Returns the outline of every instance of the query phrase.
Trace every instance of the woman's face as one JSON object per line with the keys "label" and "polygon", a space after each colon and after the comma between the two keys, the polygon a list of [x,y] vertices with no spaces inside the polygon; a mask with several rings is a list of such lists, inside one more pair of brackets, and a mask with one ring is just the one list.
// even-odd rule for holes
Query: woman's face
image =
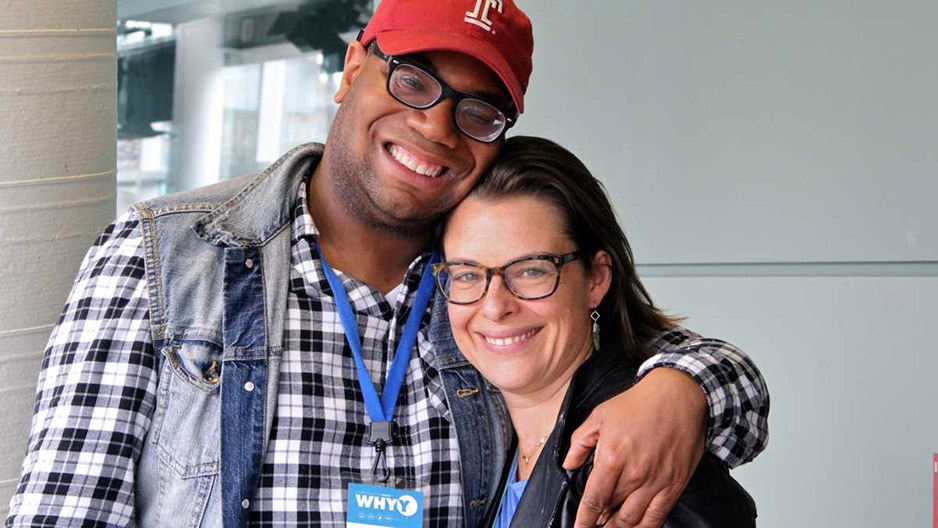
{"label": "woman's face", "polygon": [[[494,274],[484,299],[469,305],[448,304],[449,316],[456,343],[467,359],[491,382],[508,395],[524,395],[549,394],[562,388],[591,351],[591,329],[590,310],[599,305],[609,286],[609,257],[604,251],[592,256],[593,270],[589,273],[582,259],[562,265],[559,285],[553,295],[539,300],[521,300],[505,288],[500,276]],[[530,197],[520,197],[492,200],[469,197],[459,205],[448,222],[443,241],[447,260],[471,261],[487,267],[499,267],[517,258],[545,254],[563,255],[579,249],[563,231],[563,218],[560,210],[550,202]]]}

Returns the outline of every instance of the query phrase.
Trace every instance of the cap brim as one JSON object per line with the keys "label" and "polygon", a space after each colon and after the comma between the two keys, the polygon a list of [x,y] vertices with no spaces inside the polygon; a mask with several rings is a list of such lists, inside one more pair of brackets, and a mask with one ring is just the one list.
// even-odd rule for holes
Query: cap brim
{"label": "cap brim", "polygon": [[425,29],[409,30],[388,30],[374,35],[382,52],[392,55],[399,55],[431,51],[452,51],[468,55],[482,62],[493,71],[507,88],[518,113],[523,113],[524,92],[517,77],[501,53],[490,44],[459,33],[435,31]]}

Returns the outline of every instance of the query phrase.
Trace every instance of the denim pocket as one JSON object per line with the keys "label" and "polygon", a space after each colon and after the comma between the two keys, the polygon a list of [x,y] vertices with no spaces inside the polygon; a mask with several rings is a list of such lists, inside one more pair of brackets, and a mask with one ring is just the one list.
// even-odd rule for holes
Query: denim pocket
{"label": "denim pocket", "polygon": [[157,407],[154,416],[151,441],[156,447],[162,462],[167,464],[181,479],[214,474],[218,472],[220,453],[220,422],[221,394],[219,389],[222,349],[215,344],[202,341],[173,341],[162,349],[163,359],[158,391]]}

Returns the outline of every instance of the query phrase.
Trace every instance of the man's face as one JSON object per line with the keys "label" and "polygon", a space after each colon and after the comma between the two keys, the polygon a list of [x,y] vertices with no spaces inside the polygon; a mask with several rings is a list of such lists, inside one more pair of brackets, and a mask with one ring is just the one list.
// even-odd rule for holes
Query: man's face
{"label": "man's face", "polygon": [[[470,138],[458,130],[453,120],[453,102],[450,98],[426,110],[412,109],[394,99],[386,90],[387,64],[368,52],[356,42],[349,47],[342,84],[334,99],[340,104],[328,141],[332,189],[347,213],[370,226],[402,235],[420,234],[431,228],[434,222],[466,196],[484,171],[495,160],[501,142],[486,144]],[[407,57],[435,74],[455,90],[479,95],[506,105],[510,98],[496,75],[482,63],[466,55],[443,51],[432,51]]]}

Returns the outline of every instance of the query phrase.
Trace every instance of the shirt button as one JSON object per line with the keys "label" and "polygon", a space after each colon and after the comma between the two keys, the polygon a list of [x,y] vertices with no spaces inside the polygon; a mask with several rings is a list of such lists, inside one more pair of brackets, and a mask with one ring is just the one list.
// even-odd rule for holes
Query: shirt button
{"label": "shirt button", "polygon": [[249,392],[253,391],[255,387],[254,383],[250,381],[249,381],[244,384],[244,389]]}
{"label": "shirt button", "polygon": [[249,508],[250,504],[249,500],[245,499],[244,499],[241,504],[244,510]]}
{"label": "shirt button", "polygon": [[249,269],[253,268],[254,264],[253,259],[248,258],[245,262],[245,266]]}

